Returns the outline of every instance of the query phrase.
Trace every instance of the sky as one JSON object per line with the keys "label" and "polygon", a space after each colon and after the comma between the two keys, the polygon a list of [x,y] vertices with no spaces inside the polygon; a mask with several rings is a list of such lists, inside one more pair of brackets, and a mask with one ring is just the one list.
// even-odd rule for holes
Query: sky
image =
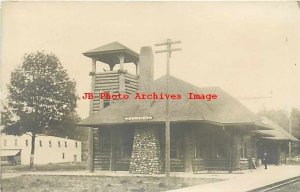
{"label": "sky", "polygon": [[[2,7],[2,43],[0,72],[1,76],[1,98],[7,94],[6,86],[9,82],[10,74],[22,61],[24,54],[39,50],[53,53],[58,57],[71,78],[77,82],[77,95],[82,96],[84,92],[90,92],[90,83],[91,59],[86,57],[82,53],[114,41],[118,41],[139,53],[141,46],[152,46],[154,50],[160,50],[154,44],[164,42],[167,38],[183,41],[174,47],[183,49],[182,51],[174,52],[171,59],[171,75],[201,87],[218,86],[238,99],[254,112],[264,109],[283,109],[288,110],[292,107],[300,108],[300,10],[296,2],[132,2],[3,2]],[[155,54],[155,79],[166,73],[166,56],[162,54]],[[82,118],[87,117],[89,105],[88,100],[79,100],[77,111]],[[98,70],[107,69],[106,65],[100,63],[96,65]],[[128,70],[132,70],[129,65]]]}

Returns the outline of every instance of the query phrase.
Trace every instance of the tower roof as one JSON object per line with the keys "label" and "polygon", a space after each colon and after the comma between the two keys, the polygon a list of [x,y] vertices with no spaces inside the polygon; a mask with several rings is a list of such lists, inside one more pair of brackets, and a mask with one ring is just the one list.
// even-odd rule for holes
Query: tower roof
{"label": "tower roof", "polygon": [[139,59],[139,54],[125,46],[120,43],[116,41],[111,43],[110,43],[100,47],[94,49],[83,53],[83,55],[97,60],[98,61],[112,65],[119,64],[119,62],[118,55],[122,55],[125,56],[125,63],[137,63]]}

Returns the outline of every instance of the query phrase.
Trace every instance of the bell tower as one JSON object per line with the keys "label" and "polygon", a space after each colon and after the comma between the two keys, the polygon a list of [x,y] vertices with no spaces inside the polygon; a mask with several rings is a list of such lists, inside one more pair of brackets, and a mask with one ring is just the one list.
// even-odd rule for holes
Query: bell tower
{"label": "bell tower", "polygon": [[[91,90],[94,95],[94,99],[90,101],[90,105],[89,116],[98,111],[99,111],[112,104],[113,100],[100,100],[100,93],[107,92],[111,94],[116,93],[124,93],[129,94],[138,90],[138,72],[139,54],[130,49],[123,45],[118,42],[113,42],[108,44],[86,52],[82,54],[92,59],[92,69],[90,73],[91,79]],[[107,133],[103,130],[96,128],[89,128],[88,149],[88,170],[93,172],[95,168],[105,170],[112,170],[112,163],[108,168],[104,162],[112,162],[113,155],[106,152],[99,151],[100,148],[102,148],[103,144],[101,144],[104,140],[100,138],[110,138],[111,148],[113,145],[112,137],[113,138],[114,132],[111,128],[110,133]],[[100,62],[109,65],[109,71],[97,71],[97,62]],[[136,73],[132,74],[127,71],[124,66],[129,63],[133,63],[136,68]],[[115,71],[115,66],[119,64],[120,65],[119,69]]]}
{"label": "bell tower", "polygon": [[[113,42],[97,48],[84,53],[82,54],[92,59],[92,70],[90,73],[92,80],[91,90],[94,94],[94,99],[90,107],[91,113],[98,111],[110,105],[112,101],[106,100],[100,100],[99,98],[101,92],[118,93],[124,93],[129,94],[138,90],[138,70],[139,54],[130,49],[123,45],[118,42]],[[109,65],[109,71],[105,71],[97,72],[96,67],[97,62],[101,62],[105,64]],[[129,63],[133,63],[136,67],[136,73],[134,74],[129,73],[124,66]],[[118,63],[121,67],[117,70],[113,70]]]}

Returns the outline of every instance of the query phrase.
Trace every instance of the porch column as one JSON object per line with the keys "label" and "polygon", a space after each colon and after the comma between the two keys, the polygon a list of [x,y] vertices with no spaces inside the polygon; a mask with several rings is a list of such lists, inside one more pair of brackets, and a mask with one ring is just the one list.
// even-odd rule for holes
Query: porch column
{"label": "porch column", "polygon": [[[93,143],[94,145],[93,130],[95,128],[89,128],[88,139],[88,161],[87,163],[88,171],[93,172],[94,172],[94,156],[93,149],[94,151]],[[95,94],[94,90],[95,86],[95,82],[96,64],[96,60],[94,59],[92,59],[92,70],[90,73],[91,78],[92,76],[91,87],[91,91],[94,95]],[[94,111],[93,100],[94,99],[90,100],[89,113],[89,115],[92,115]]]}
{"label": "porch column", "polygon": [[187,172],[193,172],[192,161],[193,148],[192,145],[192,129],[185,129],[184,132],[184,171]]}
{"label": "porch column", "polygon": [[114,140],[116,137],[116,132],[115,128],[111,127],[110,132],[111,130],[110,141],[111,144],[110,149],[110,171],[115,171],[115,166],[116,158],[115,156],[116,152],[115,154],[116,148],[116,142]]}
{"label": "porch column", "polygon": [[235,170],[240,168],[240,138],[238,134],[237,133],[233,133],[232,140],[232,145],[231,160],[232,170]]}
{"label": "porch column", "polygon": [[279,140],[276,144],[276,165],[280,165],[281,163],[281,143]]}

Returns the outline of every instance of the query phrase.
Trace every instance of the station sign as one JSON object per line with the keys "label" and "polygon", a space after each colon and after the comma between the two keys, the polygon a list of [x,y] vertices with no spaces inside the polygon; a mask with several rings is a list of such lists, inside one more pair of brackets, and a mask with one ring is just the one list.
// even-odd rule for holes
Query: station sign
{"label": "station sign", "polygon": [[150,120],[154,118],[151,116],[131,116],[129,117],[125,117],[124,120],[128,121],[143,120]]}

